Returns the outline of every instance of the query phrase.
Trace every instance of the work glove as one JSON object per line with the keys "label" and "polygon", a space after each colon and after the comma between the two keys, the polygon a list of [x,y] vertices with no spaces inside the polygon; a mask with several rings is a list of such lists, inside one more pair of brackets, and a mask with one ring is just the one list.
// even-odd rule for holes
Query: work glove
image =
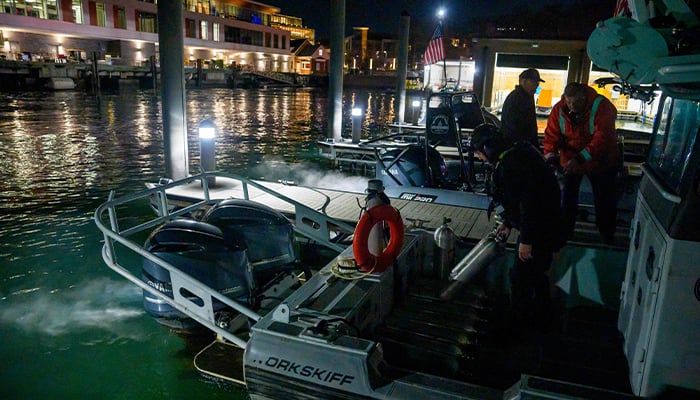
{"label": "work glove", "polygon": [[559,155],[555,153],[548,153],[545,157],[545,162],[552,170],[556,170],[560,168],[560,166]]}

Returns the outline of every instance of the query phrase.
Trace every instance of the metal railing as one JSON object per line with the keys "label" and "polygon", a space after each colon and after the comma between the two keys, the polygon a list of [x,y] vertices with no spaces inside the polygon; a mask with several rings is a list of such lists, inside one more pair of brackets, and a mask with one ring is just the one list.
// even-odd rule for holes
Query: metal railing
{"label": "metal railing", "polygon": [[[94,215],[95,223],[104,235],[104,243],[101,255],[107,266],[139,287],[171,305],[178,310],[241,348],[245,348],[246,341],[218,325],[213,303],[217,301],[255,321],[259,320],[261,316],[246,306],[222,294],[180,270],[174,266],[144,249],[131,238],[140,233],[148,233],[156,227],[164,223],[214,204],[217,200],[212,200],[206,177],[213,177],[240,181],[243,191],[243,198],[250,201],[249,186],[264,192],[295,206],[295,232],[339,252],[346,247],[331,240],[331,230],[337,231],[352,232],[354,227],[341,221],[336,220],[309,207],[260,184],[234,175],[206,172],[177,181],[152,187],[139,192],[117,198],[112,191],[108,200],[97,208]],[[172,298],[150,286],[133,271],[140,271],[144,258],[169,272],[172,284]],[[202,188],[202,199],[191,198],[191,204],[181,208],[171,208],[168,203],[168,190],[200,181]],[[118,215],[118,212],[129,211],[129,206],[145,199],[149,201],[156,198],[158,215],[139,223],[133,222],[132,226],[121,228],[119,224],[134,221],[133,215]],[[120,253],[121,257],[117,256],[117,249],[125,249],[127,254]],[[192,293],[198,298],[198,302],[192,301]]]}

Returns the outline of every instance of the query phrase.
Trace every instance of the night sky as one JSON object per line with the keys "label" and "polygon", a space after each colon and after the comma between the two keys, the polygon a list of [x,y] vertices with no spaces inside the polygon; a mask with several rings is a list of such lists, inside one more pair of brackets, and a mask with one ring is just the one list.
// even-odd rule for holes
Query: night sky
{"label": "night sky", "polygon": [[[368,26],[371,32],[397,34],[402,11],[408,12],[411,17],[411,29],[427,30],[429,36],[437,23],[436,11],[441,5],[446,11],[444,22],[446,33],[468,33],[472,18],[490,17],[510,13],[514,10],[536,10],[550,4],[571,5],[576,0],[464,0],[442,1],[418,0],[346,0],[346,34],[355,26]],[[316,30],[316,40],[329,38],[331,16],[330,11],[330,0],[263,0],[260,2],[280,7],[283,14],[302,17],[305,25]],[[610,9],[610,17],[614,10]]]}

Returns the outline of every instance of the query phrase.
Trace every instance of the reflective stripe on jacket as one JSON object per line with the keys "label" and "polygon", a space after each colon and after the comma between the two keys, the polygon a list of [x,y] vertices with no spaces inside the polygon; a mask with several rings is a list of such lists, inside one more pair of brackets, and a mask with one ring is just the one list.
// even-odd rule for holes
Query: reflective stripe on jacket
{"label": "reflective stripe on jacket", "polygon": [[577,156],[583,163],[584,172],[604,172],[615,166],[619,157],[615,124],[617,113],[615,106],[606,98],[599,95],[592,87],[587,87],[587,104],[586,111],[575,123],[571,121],[564,97],[553,107],[548,120],[543,143],[543,148],[545,156],[550,153],[559,153],[561,166],[565,165],[573,158]]}

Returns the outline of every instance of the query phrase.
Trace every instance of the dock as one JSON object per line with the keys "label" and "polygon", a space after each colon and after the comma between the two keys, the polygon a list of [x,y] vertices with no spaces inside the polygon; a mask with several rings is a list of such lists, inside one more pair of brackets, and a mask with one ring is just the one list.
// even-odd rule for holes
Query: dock
{"label": "dock", "polygon": [[[389,150],[402,149],[408,146],[418,144],[422,139],[425,125],[392,124],[393,133],[388,136],[392,139],[383,139],[379,138],[354,142],[348,138],[343,138],[336,140],[328,138],[316,142],[319,156],[328,159],[337,167],[355,170],[374,170],[380,156]],[[651,137],[651,128],[647,122],[627,121],[620,120],[618,124],[617,133],[618,139],[624,147],[624,168],[626,173],[633,176],[642,176],[640,167],[644,160]],[[459,159],[459,152],[456,147],[438,146],[434,148],[447,160]],[[544,127],[540,127],[539,136],[540,144],[544,137]],[[396,132],[399,126],[404,136]],[[472,131],[465,129],[466,134]],[[464,150],[468,149],[465,143]]]}

